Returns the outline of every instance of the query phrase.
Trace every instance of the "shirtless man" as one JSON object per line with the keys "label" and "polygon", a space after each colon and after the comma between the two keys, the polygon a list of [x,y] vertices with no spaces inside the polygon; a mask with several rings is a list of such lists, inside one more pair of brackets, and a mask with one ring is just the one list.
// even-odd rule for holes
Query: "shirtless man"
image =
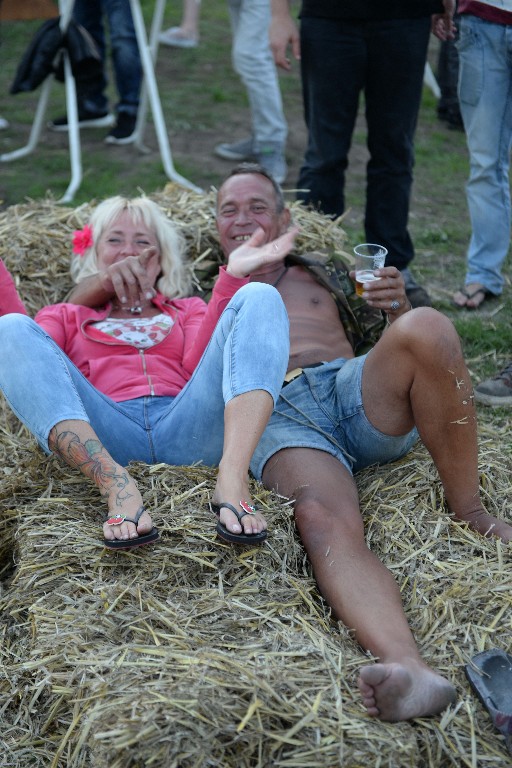
{"label": "shirtless man", "polygon": [[[451,321],[434,309],[423,307],[410,311],[402,278],[395,266],[378,270],[382,280],[367,285],[365,300],[387,312],[390,325],[368,356],[355,358],[331,295],[303,268],[272,262],[250,278],[276,285],[286,305],[290,319],[291,345],[289,372],[299,367],[307,370],[283,388],[279,402],[250,464],[256,478],[294,501],[295,520],[320,590],[338,618],[354,631],[358,643],[379,659],[379,663],[360,668],[359,686],[367,713],[384,720],[395,721],[436,714],[454,700],[455,688],[422,660],[404,614],[399,589],[392,575],[366,545],[357,491],[352,473],[370,464],[390,462],[405,454],[420,435],[438,469],[452,516],[485,535],[496,535],[507,541],[512,540],[512,526],[489,515],[480,502],[475,410],[469,373],[463,359],[459,340]],[[280,189],[262,167],[248,164],[237,167],[219,189],[217,204],[217,228],[225,256],[245,242],[245,257],[251,260],[251,251],[275,240],[289,228],[291,219]],[[149,290],[142,259],[129,285],[116,287],[118,300],[135,302]],[[87,305],[86,279],[69,299]],[[342,432],[323,415],[329,406],[342,426]],[[309,382],[313,383],[323,409],[310,394]],[[332,397],[335,383],[343,398]],[[231,513],[225,508],[226,522]]]}
{"label": "shirtless man", "polygon": [[[451,322],[435,309],[423,307],[410,311],[401,274],[394,266],[377,270],[382,279],[366,285],[365,299],[386,312],[390,325],[368,356],[355,358],[331,296],[304,267],[271,264],[250,277],[277,286],[290,317],[291,348],[289,371],[325,362],[308,370],[282,389],[281,398],[253,458],[252,471],[268,487],[293,500],[296,524],[311,562],[320,591],[338,618],[355,631],[356,641],[380,660],[377,664],[361,667],[358,685],[368,714],[391,722],[438,713],[454,700],[455,688],[421,659],[403,610],[399,589],[391,574],[366,545],[356,485],[351,473],[371,463],[392,461],[408,451],[417,438],[415,427],[435,462],[452,516],[484,535],[496,535],[507,541],[512,540],[512,527],[488,515],[479,497],[475,408],[470,377],[463,358],[459,339]],[[278,186],[257,165],[238,166],[218,190],[217,224],[222,250],[227,255],[243,241],[254,248],[274,240],[289,227],[291,218]],[[327,407],[343,420],[342,434],[323,414]],[[309,390],[313,384],[322,410]],[[297,418],[312,425],[297,425]],[[335,385],[344,398],[336,398]]]}

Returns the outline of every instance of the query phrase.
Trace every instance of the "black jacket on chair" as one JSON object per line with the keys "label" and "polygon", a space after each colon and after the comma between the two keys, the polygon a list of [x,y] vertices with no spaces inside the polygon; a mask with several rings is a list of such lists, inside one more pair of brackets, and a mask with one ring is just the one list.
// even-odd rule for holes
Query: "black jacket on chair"
{"label": "black jacket on chair", "polygon": [[58,80],[64,82],[64,71],[61,51],[65,49],[68,53],[72,72],[77,84],[83,85],[89,81],[93,81],[100,77],[103,70],[103,63],[95,42],[85,28],[71,20],[66,31],[61,31],[58,17],[47,21],[41,26],[34,36],[23,56],[10,89],[11,94],[33,91],[45,80],[48,75],[53,73]]}

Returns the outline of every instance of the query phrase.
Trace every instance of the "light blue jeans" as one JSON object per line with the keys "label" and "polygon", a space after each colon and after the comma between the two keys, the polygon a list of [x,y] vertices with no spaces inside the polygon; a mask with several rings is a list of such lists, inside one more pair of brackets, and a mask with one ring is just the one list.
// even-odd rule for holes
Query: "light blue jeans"
{"label": "light blue jeans", "polygon": [[472,230],[467,257],[466,283],[480,283],[496,296],[502,292],[504,281],[501,270],[509,249],[511,222],[511,207],[509,177],[509,168],[512,137],[512,27],[489,22],[469,15],[461,15],[460,30],[457,46],[459,54],[459,79],[458,88],[460,107],[465,129],[470,158],[470,173],[466,191]]}
{"label": "light blue jeans", "polygon": [[417,428],[402,436],[389,436],[376,429],[368,420],[364,411],[362,388],[363,369],[367,355],[349,359],[340,358],[317,367],[305,368],[303,374],[284,387],[270,420],[254,453],[251,463],[251,469],[255,478],[261,480],[266,462],[278,451],[288,448],[307,448],[324,451],[335,457],[353,474],[372,464],[382,464],[397,460],[406,454],[418,439]]}
{"label": "light blue jeans", "polygon": [[289,328],[287,312],[277,290],[266,284],[250,283],[239,290],[230,301],[218,322],[209,344],[191,378],[176,397],[143,397],[118,404],[97,390],[82,374],[39,325],[25,315],[13,314],[0,317],[0,388],[14,413],[30,430],[44,450],[48,452],[48,434],[55,424],[68,419],[77,419],[89,422],[103,444],[115,460],[123,466],[132,460],[179,465],[200,462],[210,466],[219,464],[223,448],[225,403],[238,395],[255,389],[268,391],[276,403],[286,372],[289,354]]}
{"label": "light blue jeans", "polygon": [[255,154],[268,147],[284,150],[287,137],[287,125],[284,114],[278,76],[269,44],[269,27],[271,16],[269,0],[228,0],[228,4],[232,29],[232,53],[233,67],[242,80],[247,90],[251,112],[253,147]]}

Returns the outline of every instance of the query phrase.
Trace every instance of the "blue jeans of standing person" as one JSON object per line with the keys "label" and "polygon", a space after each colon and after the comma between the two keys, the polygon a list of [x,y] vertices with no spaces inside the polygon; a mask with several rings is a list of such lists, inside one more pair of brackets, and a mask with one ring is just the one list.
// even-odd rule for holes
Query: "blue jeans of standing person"
{"label": "blue jeans of standing person", "polygon": [[117,112],[123,112],[133,115],[137,114],[142,77],[142,67],[129,0],[76,0],[73,11],[73,18],[90,33],[99,49],[104,65],[104,74],[100,81],[91,84],[77,95],[80,109],[95,114],[104,114],[108,112],[108,101],[105,91],[108,83],[105,70],[106,54],[106,42],[104,26],[104,16],[108,19],[110,45],[116,86],[119,97],[119,101],[116,107]]}
{"label": "blue jeans of standing person", "polygon": [[[277,290],[265,284],[252,283],[241,288],[229,302],[196,369],[182,391],[175,397],[148,396],[117,403],[97,390],[82,374],[39,325],[25,315],[13,314],[0,317],[0,387],[12,410],[34,435],[43,449],[48,452],[48,434],[57,423],[69,419],[89,422],[103,445],[118,463],[125,466],[130,460],[178,465],[200,462],[210,466],[219,464],[223,449],[225,405],[235,396],[254,390],[265,390],[277,401],[287,367],[289,352],[289,329],[287,312]],[[117,365],[113,355],[112,366]]]}
{"label": "blue jeans of standing person", "polygon": [[231,21],[233,41],[232,46],[233,67],[241,78],[247,90],[251,112],[253,143],[253,150],[255,154],[271,147],[284,151],[287,137],[287,125],[283,110],[279,81],[270,48],[268,33],[271,17],[269,0],[229,0],[228,5]]}
{"label": "blue jeans of standing person", "polygon": [[408,230],[408,220],[414,161],[414,137],[421,99],[425,64],[430,32],[430,17],[415,19],[382,20],[373,22],[351,22],[317,18],[301,18],[301,68],[305,118],[308,129],[308,144],[298,181],[299,199],[317,206],[328,215],[341,215],[345,209],[345,173],[358,110],[360,95],[364,93],[368,151],[365,227],[367,241],[382,244],[388,249],[387,263],[401,270],[408,266],[415,254]]}
{"label": "blue jeans of standing person", "polygon": [[509,170],[512,134],[512,26],[493,23],[468,15],[462,15],[458,42],[459,60],[459,100],[470,157],[470,172],[466,192],[472,231],[467,257],[466,284],[478,283],[497,296],[502,292],[504,281],[501,270],[509,249],[511,222],[511,208]]}

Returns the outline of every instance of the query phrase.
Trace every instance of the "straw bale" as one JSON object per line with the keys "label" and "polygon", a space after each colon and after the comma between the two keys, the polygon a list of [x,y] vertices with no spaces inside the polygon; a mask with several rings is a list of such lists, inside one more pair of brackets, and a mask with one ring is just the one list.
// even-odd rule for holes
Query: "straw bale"
{"label": "straw bale", "polygon": [[[269,519],[271,536],[260,548],[239,549],[219,542],[208,502],[215,483],[215,470],[206,467],[130,466],[162,537],[154,546],[131,552],[107,552],[101,545],[102,504],[90,485],[54,458],[47,457],[0,402],[0,654],[0,765],[57,768],[267,768],[400,767],[504,766],[511,763],[502,740],[469,689],[462,669],[474,652],[496,645],[509,648],[512,634],[512,597],[510,587],[510,547],[478,536],[448,518],[436,470],[422,445],[401,461],[386,467],[372,467],[357,476],[368,543],[392,572],[400,587],[407,615],[424,658],[455,683],[459,700],[440,717],[393,724],[367,718],[358,696],[356,680],[360,666],[373,660],[356,645],[350,631],[333,618],[321,597],[294,527],[291,503],[253,483],[253,493]],[[72,211],[48,199],[15,207],[0,215],[1,254],[18,279],[21,292],[33,312],[46,301],[62,299],[70,287],[67,271],[71,231],[87,221],[88,205]],[[154,195],[173,218],[181,219],[196,273],[207,259],[216,266],[219,256],[210,209],[213,202],[172,187]],[[483,491],[492,513],[507,517],[512,504],[510,427],[481,427],[480,468]],[[301,211],[302,247],[319,246],[343,250],[344,241],[339,222],[328,235],[315,214]]]}

